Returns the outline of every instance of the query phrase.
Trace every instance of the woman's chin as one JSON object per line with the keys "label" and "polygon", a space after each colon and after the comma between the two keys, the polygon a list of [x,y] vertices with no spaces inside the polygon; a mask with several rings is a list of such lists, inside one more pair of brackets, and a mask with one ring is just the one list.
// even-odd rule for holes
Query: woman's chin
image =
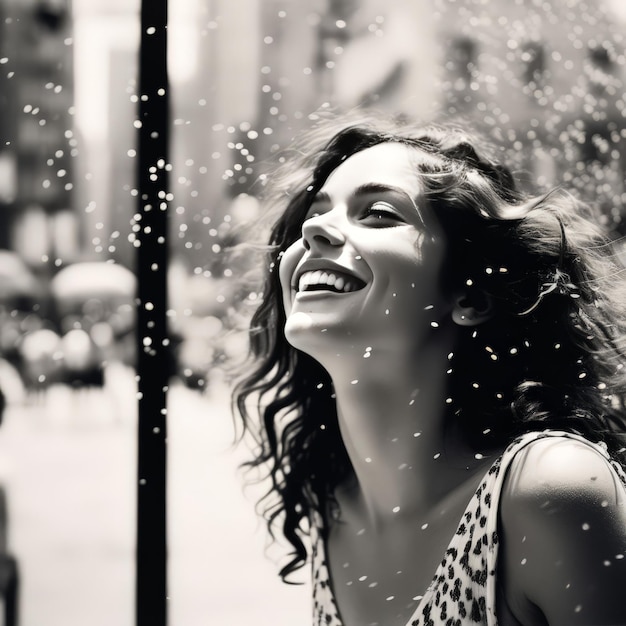
{"label": "woman's chin", "polygon": [[285,336],[289,343],[298,349],[302,349],[301,344],[313,344],[318,343],[322,339],[321,335],[328,333],[327,325],[322,324],[315,318],[319,316],[300,311],[298,312],[292,312],[287,319],[285,326]]}
{"label": "woman's chin", "polygon": [[324,355],[333,354],[340,350],[346,341],[354,342],[352,334],[348,329],[348,325],[336,319],[327,319],[334,316],[323,316],[302,312],[293,312],[287,319],[284,330],[287,341],[295,348],[317,359]]}

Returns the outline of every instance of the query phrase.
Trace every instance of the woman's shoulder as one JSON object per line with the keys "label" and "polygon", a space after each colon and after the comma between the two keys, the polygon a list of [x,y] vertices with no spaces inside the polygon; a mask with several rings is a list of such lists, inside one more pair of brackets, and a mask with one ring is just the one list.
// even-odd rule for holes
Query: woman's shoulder
{"label": "woman's shoulder", "polygon": [[621,602],[620,589],[626,588],[626,487],[623,474],[600,444],[594,444],[582,438],[563,435],[538,438],[521,449],[511,461],[504,481],[500,504],[500,530],[503,548],[500,572],[508,604],[521,622],[530,610],[539,607],[549,623],[587,624],[592,623],[626,623],[626,606]]}
{"label": "woman's shoulder", "polygon": [[618,469],[617,463],[611,460],[603,444],[589,441],[580,436],[554,433],[538,437],[522,448],[512,459],[503,485],[502,502],[503,506],[524,507],[538,499],[562,499],[569,503],[573,494],[578,504],[582,505],[589,499],[593,505],[606,499],[624,498],[626,489],[624,472]]}

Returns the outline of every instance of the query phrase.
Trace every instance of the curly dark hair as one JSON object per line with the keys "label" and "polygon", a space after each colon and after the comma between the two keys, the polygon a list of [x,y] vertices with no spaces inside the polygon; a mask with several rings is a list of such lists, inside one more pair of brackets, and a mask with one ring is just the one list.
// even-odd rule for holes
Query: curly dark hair
{"label": "curly dark hair", "polygon": [[318,146],[307,136],[308,148],[283,157],[283,182],[272,202],[283,210],[271,231],[262,302],[253,316],[250,329],[251,368],[234,389],[233,410],[243,421],[243,428],[254,433],[257,447],[247,466],[264,469],[272,484],[259,503],[273,538],[276,525],[292,546],[291,560],[279,571],[284,580],[307,561],[306,537],[312,509],[324,514],[336,488],[348,475],[351,466],[339,432],[332,382],[324,368],[308,355],[292,347],[284,337],[285,318],[277,267],[283,252],[301,236],[301,224],[312,200],[331,172],[352,154],[384,142],[398,142],[421,152],[415,172],[425,192],[429,212],[443,229],[448,243],[443,272],[444,287],[465,291],[469,300],[488,297],[495,309],[490,321],[464,331],[450,359],[447,421],[478,453],[501,449],[518,435],[532,430],[561,429],[579,433],[594,441],[603,441],[614,456],[624,462],[623,434],[626,430],[622,409],[625,392],[626,282],[610,238],[599,227],[592,209],[561,188],[539,195],[518,190],[511,170],[500,164],[500,153],[481,138],[451,124],[411,125],[374,120],[344,127],[328,140],[328,123],[317,130]]}

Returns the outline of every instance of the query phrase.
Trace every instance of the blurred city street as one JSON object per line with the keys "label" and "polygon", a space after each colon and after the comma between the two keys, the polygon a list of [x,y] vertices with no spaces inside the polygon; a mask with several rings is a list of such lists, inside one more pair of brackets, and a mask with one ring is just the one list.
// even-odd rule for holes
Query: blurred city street
{"label": "blurred city street", "polygon": [[[9,521],[9,549],[18,559],[21,576],[21,626],[130,626],[134,621],[134,540],[136,463],[136,420],[134,383],[130,369],[108,372],[105,388],[74,391],[64,386],[53,386],[44,397],[8,404],[0,434],[0,480],[7,493]],[[244,497],[238,463],[244,450],[232,451],[232,427],[226,390],[218,386],[205,395],[176,384],[170,391],[168,433],[169,624],[179,626],[267,624],[274,626],[302,624],[309,622],[309,586],[287,586],[278,580],[276,564],[264,554],[265,529],[256,517],[252,499]]]}
{"label": "blurred city street", "polygon": [[[626,241],[626,55],[625,50],[626,4],[620,0],[545,2],[397,0],[340,1],[184,0],[143,4],[136,0],[0,0],[0,403],[7,401],[0,430],[0,489],[7,495],[8,549],[20,565],[20,626],[132,626],[135,621],[135,534],[137,471],[137,393],[134,367],[147,381],[139,356],[169,346],[158,372],[171,377],[168,408],[169,626],[294,626],[311,623],[309,569],[299,571],[303,586],[286,585],[276,576],[287,548],[266,551],[266,528],[253,509],[259,492],[245,491],[238,467],[246,450],[234,448],[228,389],[212,376],[246,353],[250,317],[264,298],[259,273],[266,267],[267,228],[292,192],[277,186],[274,165],[290,158],[292,139],[305,139],[310,129],[336,111],[377,112],[409,120],[454,119],[484,134],[508,152],[521,189],[541,195],[561,186],[599,210],[598,223],[614,241]],[[139,50],[156,32],[167,33],[167,64],[153,98],[144,80],[157,67]],[[149,5],[168,4],[167,30],[141,26]],[[145,103],[171,104],[169,121],[146,114]],[[150,152],[140,137],[167,140],[168,150]],[[154,242],[169,254],[161,261],[144,252]],[[167,237],[151,221],[167,214]],[[157,180],[161,186],[153,202],[144,191]],[[167,344],[156,332],[166,314]],[[0,505],[0,549],[4,538]]]}

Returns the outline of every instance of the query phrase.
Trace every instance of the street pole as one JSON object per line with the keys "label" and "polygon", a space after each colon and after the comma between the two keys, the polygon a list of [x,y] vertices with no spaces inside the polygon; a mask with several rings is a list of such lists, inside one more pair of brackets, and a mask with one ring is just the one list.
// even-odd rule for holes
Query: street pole
{"label": "street pole", "polygon": [[142,0],[139,72],[138,190],[135,222],[140,227],[136,233],[138,289],[137,296],[138,451],[137,520],[136,551],[136,626],[167,626],[166,471],[166,405],[170,363],[166,321],[167,301],[167,228],[168,170],[169,89],[167,70],[167,0]]}

